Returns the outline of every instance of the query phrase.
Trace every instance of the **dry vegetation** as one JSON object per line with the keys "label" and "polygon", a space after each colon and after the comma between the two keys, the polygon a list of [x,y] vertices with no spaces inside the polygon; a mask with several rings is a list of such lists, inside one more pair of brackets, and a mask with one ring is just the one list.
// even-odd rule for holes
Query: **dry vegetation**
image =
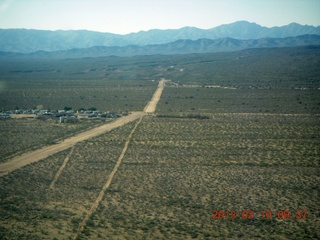
{"label": "dry vegetation", "polygon": [[15,155],[28,151],[40,148],[42,146],[50,144],[53,144],[58,141],[69,136],[76,134],[82,131],[86,130],[103,123],[96,121],[83,121],[76,124],[59,124],[57,120],[49,119],[45,121],[36,119],[31,119],[27,118],[23,119],[15,119],[0,119],[0,130],[1,128],[0,143],[1,148],[0,157],[0,162],[3,162]]}
{"label": "dry vegetation", "polygon": [[[303,115],[299,116],[240,114],[215,114],[209,119],[169,118],[145,117],[134,134],[122,164],[104,198],[80,235],[79,239],[181,239],[244,238],[291,239],[318,238],[320,233],[317,227],[319,223],[319,134],[318,117]],[[29,165],[1,178],[1,235],[3,239],[66,239],[75,237],[80,223],[96,198],[119,157],[126,139],[135,123],[131,123],[101,136],[76,145],[65,168],[52,190],[49,186],[60,166],[70,150],[63,151],[39,162]],[[270,209],[275,216],[270,220],[255,219],[251,221],[238,218],[234,220],[212,220],[213,209],[236,210],[239,217],[242,210],[253,209],[260,218],[260,211]],[[292,213],[299,209],[308,209],[308,217],[304,220],[293,219],[278,221],[275,213],[281,209],[289,209]]]}
{"label": "dry vegetation", "polygon": [[290,114],[294,113],[309,114],[316,114],[320,112],[320,97],[319,90],[308,90],[288,89],[284,90],[278,89],[233,89],[213,88],[180,86],[178,87],[171,86],[166,88],[157,109],[157,112],[169,114],[190,113],[200,114],[213,113],[286,113]]}
{"label": "dry vegetation", "polygon": [[[121,235],[123,239],[192,239],[233,238],[302,239],[319,237],[319,194],[319,135],[313,134],[320,130],[316,124],[319,118],[310,116],[266,116],[227,114],[225,115],[214,115],[213,119],[206,120],[159,118],[146,118],[136,131],[126,157],[109,190],[93,219],[93,223],[87,227],[87,237],[94,239],[118,239]],[[261,210],[272,210],[274,217],[270,220],[244,220],[239,218],[233,221],[227,220],[211,220],[213,209],[236,210],[239,217],[242,210],[253,209],[259,218]],[[276,212],[281,209],[289,209],[292,213],[299,209],[308,209],[309,214],[306,220],[291,219],[284,221],[277,221]]]}
{"label": "dry vegetation", "polygon": [[46,59],[34,59],[27,61],[24,59],[9,59],[6,61],[1,60],[0,69],[1,92],[0,99],[0,110],[9,110],[17,108],[24,109],[32,109],[39,105],[43,105],[45,109],[62,109],[66,106],[70,106],[75,110],[82,108],[87,108],[94,107],[102,111],[111,111],[115,112],[130,111],[141,111],[150,99],[157,86],[157,82],[153,82],[154,75],[148,76],[153,72],[146,68],[145,63],[134,59],[111,58],[73,59],[58,60]]}
{"label": "dry vegetation", "polygon": [[56,173],[70,150],[63,151],[36,163],[27,166],[17,170],[8,175],[0,178],[1,192],[1,218],[0,223],[1,229],[0,233],[1,239],[56,239],[64,239],[73,238],[76,234],[78,226],[96,198],[105,182],[109,174],[112,170],[122,150],[126,139],[135,123],[130,123],[125,126],[96,138],[77,144],[74,149],[66,166],[57,180],[53,189],[49,187]]}
{"label": "dry vegetation", "polygon": [[[0,67],[10,89],[5,97],[0,96],[0,107],[14,106],[19,102],[23,105],[22,96],[32,96],[31,87],[38,86],[34,91],[53,106],[96,104],[102,111],[104,107],[125,111],[128,103],[129,109],[142,110],[156,88],[157,82],[151,81],[154,77],[172,79],[171,83],[178,82],[178,86],[166,86],[157,108],[157,115],[144,117],[133,134],[126,153],[118,170],[97,209],[87,222],[83,231],[79,232],[79,225],[97,198],[109,175],[112,171],[136,122],[131,123],[89,140],[76,144],[72,151],[68,149],[14,171],[0,178],[0,239],[75,239],[137,239],[320,239],[319,223],[320,140],[319,91],[319,50],[318,49],[249,50],[237,53],[176,56],[142,56],[125,59],[113,58],[66,60],[62,63],[43,63],[42,68],[52,70],[47,79],[41,79],[48,72],[28,71],[35,64]],[[87,125],[64,125],[27,119],[0,120],[2,160],[8,156],[35,147],[53,142],[57,139],[88,127]],[[238,216],[235,220],[226,219],[212,220],[212,210],[236,210]],[[277,210],[290,209],[291,219],[277,220]],[[241,218],[241,212],[252,208],[257,218],[250,220]],[[68,155],[69,159],[52,189],[50,185]],[[308,216],[302,220],[295,219],[295,210],[308,210]],[[260,219],[261,210],[272,210],[273,219]],[[204,88],[206,84],[234,86],[238,89]],[[36,99],[26,97],[27,107],[37,103]],[[53,89],[54,95],[48,96],[50,86],[57,86]],[[16,90],[20,100],[15,102],[13,94]],[[22,71],[10,74],[16,68]],[[79,98],[88,90],[84,99]]]}
{"label": "dry vegetation", "polygon": [[82,108],[89,109],[90,107],[94,107],[102,111],[120,112],[125,111],[135,111],[142,110],[151,97],[156,87],[156,83],[143,81],[123,81],[119,84],[118,82],[102,79],[104,80],[82,80],[76,81],[60,80],[62,81],[55,80],[54,86],[50,86],[51,82],[49,84],[44,81],[40,80],[33,84],[27,85],[23,85],[19,82],[10,83],[10,91],[5,91],[0,98],[0,109],[13,109],[17,108],[22,109],[32,109],[39,105],[43,105],[45,109],[62,109],[66,106],[70,106],[75,110]]}

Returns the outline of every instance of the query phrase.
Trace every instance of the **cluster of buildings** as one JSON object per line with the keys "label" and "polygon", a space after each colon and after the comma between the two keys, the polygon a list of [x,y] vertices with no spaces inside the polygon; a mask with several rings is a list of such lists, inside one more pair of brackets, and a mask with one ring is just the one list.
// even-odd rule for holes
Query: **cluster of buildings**
{"label": "cluster of buildings", "polygon": [[88,119],[92,119],[97,120],[107,118],[118,118],[124,115],[126,115],[129,113],[124,113],[118,114],[120,113],[106,112],[102,112],[98,110],[83,110],[79,111],[69,110],[47,110],[31,109],[29,110],[18,110],[0,111],[0,118],[8,118],[20,116],[29,117],[58,118],[60,122],[61,123],[69,120],[70,119],[79,120]]}

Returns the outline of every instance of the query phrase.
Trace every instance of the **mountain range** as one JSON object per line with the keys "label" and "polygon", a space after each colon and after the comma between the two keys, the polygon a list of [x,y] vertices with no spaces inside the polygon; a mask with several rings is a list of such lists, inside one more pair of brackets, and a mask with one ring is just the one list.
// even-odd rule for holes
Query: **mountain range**
{"label": "mountain range", "polygon": [[291,47],[313,45],[320,45],[320,35],[302,35],[302,36],[282,38],[267,38],[246,40],[242,40],[230,38],[225,38],[213,40],[211,39],[185,40],[178,40],[170,43],[164,44],[147,45],[145,46],[132,45],[121,47],[113,47],[97,46],[89,48],[74,49],[49,52],[45,51],[41,51],[30,53],[16,53],[0,52],[0,57],[24,57],[31,58],[29,57],[38,58],[76,58],[93,57],[116,56],[126,56],[124,57],[139,55],[154,55],[159,54],[166,55],[196,53],[209,53],[222,52],[235,51],[253,48],[266,48],[287,47]]}
{"label": "mountain range", "polygon": [[[121,55],[130,55],[135,52],[145,53],[148,48],[154,53],[161,53],[160,49],[166,49],[178,53],[188,44],[188,53],[192,47],[196,49],[196,52],[214,51],[226,49],[231,50],[243,49],[244,45],[249,45],[253,47],[260,46],[275,46],[274,41],[286,46],[282,40],[270,40],[274,39],[287,38],[287,40],[296,42],[302,39],[314,39],[318,37],[310,35],[320,35],[320,26],[317,27],[292,23],[286,26],[269,28],[245,21],[239,21],[234,23],[222,25],[217,27],[206,30],[193,27],[185,27],[180,29],[170,30],[153,30],[136,32],[124,35],[83,30],[73,30],[67,31],[59,30],[55,31],[23,29],[0,29],[0,51],[4,52],[25,53],[30,53],[40,51],[44,51],[48,52],[70,50],[76,52],[82,49],[88,49],[82,51],[96,51],[100,50],[112,52],[121,52]],[[306,35],[295,40],[291,37],[296,37],[302,35]],[[144,46],[144,51],[141,47]]]}

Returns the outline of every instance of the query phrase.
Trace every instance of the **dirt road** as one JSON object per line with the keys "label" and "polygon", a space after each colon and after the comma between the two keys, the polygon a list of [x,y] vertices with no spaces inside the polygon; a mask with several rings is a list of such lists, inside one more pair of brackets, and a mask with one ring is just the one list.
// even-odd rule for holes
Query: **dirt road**
{"label": "dirt road", "polygon": [[83,231],[88,221],[93,213],[98,207],[103,198],[104,195],[106,191],[109,187],[113,179],[113,178],[119,167],[126,152],[133,134],[140,123],[142,119],[142,115],[140,118],[126,140],[125,145],[121,153],[113,170],[108,177],[106,182],[99,194],[97,198],[91,207],[90,211],[87,213],[84,219],[80,224],[79,227],[78,232],[75,237],[75,239],[78,239],[79,234]]}
{"label": "dirt road", "polygon": [[165,82],[169,80],[161,79],[159,82],[158,86],[152,98],[148,103],[144,110],[145,113],[154,113],[156,109],[157,104],[159,101],[163,90],[165,85]]}
{"label": "dirt road", "polygon": [[[90,211],[88,212],[82,222],[80,223],[78,231],[76,235],[75,234],[75,239],[78,239],[80,233],[81,234],[82,233],[87,223],[91,216],[96,210],[101,202],[106,191],[109,187],[120,165],[129,145],[132,136],[136,129],[140,123],[143,117],[142,115],[129,135],[127,139],[124,147],[112,172],[111,173],[108,177],[106,182],[99,194],[97,198],[91,207]],[[162,79],[161,79],[155,92],[152,98],[148,103],[144,110],[144,113],[154,113],[156,109],[157,104],[159,101],[166,82],[168,80]]]}
{"label": "dirt road", "polygon": [[77,143],[99,135],[126,124],[137,119],[141,117],[146,114],[143,112],[134,112],[129,115],[120,118],[111,123],[100,126],[96,128],[92,129],[70,138],[64,140],[56,144],[44,147],[40,149],[30,152],[25,153],[19,156],[17,156],[7,162],[0,164],[0,176],[5,175],[14,170],[31,163],[38,161],[47,157],[53,154],[64,150],[69,148],[73,146]]}
{"label": "dirt road", "polygon": [[40,149],[30,152],[25,153],[19,156],[17,156],[7,162],[0,164],[0,177],[7,174],[12,171],[19,168],[31,163],[38,161],[47,157],[53,154],[64,150],[69,148],[73,146],[77,143],[99,135],[109,131],[113,129],[124,125],[139,118],[140,118],[146,114],[154,113],[156,109],[157,104],[159,101],[166,82],[169,80],[161,79],[155,92],[152,98],[144,109],[144,112],[134,112],[127,116],[120,118],[113,122],[81,133],[75,136],[64,140],[56,144],[44,147]]}

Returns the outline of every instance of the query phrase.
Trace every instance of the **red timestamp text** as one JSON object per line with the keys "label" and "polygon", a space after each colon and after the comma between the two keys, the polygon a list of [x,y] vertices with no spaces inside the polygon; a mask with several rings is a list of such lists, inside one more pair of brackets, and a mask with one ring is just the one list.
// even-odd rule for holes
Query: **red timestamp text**
{"label": "red timestamp text", "polygon": [[220,220],[227,219],[234,220],[238,218],[247,219],[245,220],[259,219],[257,218],[264,219],[268,219],[277,218],[280,220],[295,219],[299,220],[306,219],[307,217],[307,210],[298,210],[291,212],[288,210],[279,210],[275,212],[273,212],[270,210],[261,210],[260,212],[256,212],[250,209],[246,210],[244,210],[238,213],[234,210],[213,210],[212,213],[212,219],[216,220]]}

